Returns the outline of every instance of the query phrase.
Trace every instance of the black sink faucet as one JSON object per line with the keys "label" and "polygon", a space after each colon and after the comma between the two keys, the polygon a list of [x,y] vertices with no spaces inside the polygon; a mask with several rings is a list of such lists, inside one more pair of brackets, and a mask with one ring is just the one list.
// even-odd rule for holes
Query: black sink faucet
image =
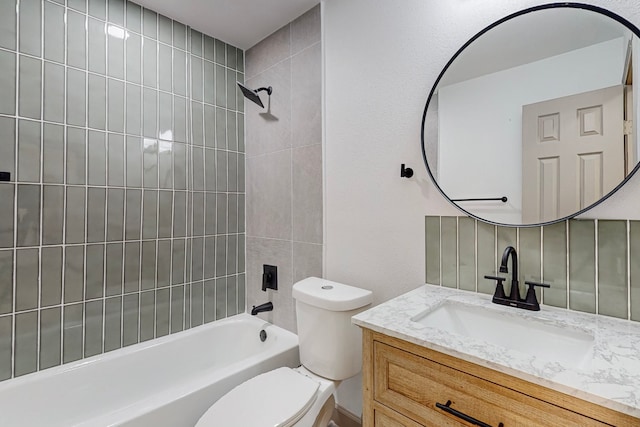
{"label": "black sink faucet", "polygon": [[518,281],[518,261],[516,249],[512,246],[507,246],[504,251],[502,257],[501,264],[498,270],[502,273],[508,273],[507,263],[510,255],[511,256],[512,262],[511,271],[512,277],[511,288],[510,293],[508,298],[513,301],[521,301],[519,290]]}
{"label": "black sink faucet", "polygon": [[517,253],[514,247],[509,246],[504,250],[499,271],[502,273],[508,273],[507,267],[509,256],[511,256],[512,262],[511,270],[512,276],[512,281],[510,293],[508,297],[505,294],[503,286],[506,277],[502,277],[487,275],[483,276],[487,279],[496,280],[496,288],[492,300],[493,303],[515,307],[535,311],[540,310],[540,306],[535,292],[533,287],[540,287],[549,288],[551,285],[529,281],[525,281],[525,284],[528,285],[528,291],[525,299],[521,299],[519,291],[518,280],[518,264]]}

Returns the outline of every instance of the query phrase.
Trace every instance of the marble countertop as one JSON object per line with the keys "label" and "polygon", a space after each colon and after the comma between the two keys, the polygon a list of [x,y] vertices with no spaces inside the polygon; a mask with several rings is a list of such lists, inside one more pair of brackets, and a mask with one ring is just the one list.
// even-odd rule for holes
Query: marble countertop
{"label": "marble countertop", "polygon": [[[640,323],[578,312],[541,305],[541,311],[535,312],[493,304],[489,295],[440,287],[427,284],[356,315],[351,319],[355,325],[398,338],[547,387],[636,417],[640,417]],[[448,301],[503,313],[507,319],[517,317],[530,321],[535,320],[553,326],[589,334],[594,337],[592,356],[586,364],[580,366],[534,356],[479,340],[437,329],[411,320],[427,310],[434,309]]]}

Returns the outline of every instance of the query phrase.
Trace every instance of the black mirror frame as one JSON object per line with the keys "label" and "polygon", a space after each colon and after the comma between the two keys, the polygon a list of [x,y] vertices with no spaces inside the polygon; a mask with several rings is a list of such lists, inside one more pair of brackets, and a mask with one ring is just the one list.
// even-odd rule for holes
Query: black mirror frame
{"label": "black mirror frame", "polygon": [[532,224],[506,224],[493,221],[482,218],[464,209],[453,201],[442,189],[435,178],[427,160],[425,140],[425,128],[427,113],[429,105],[441,79],[452,64],[465,49],[478,38],[495,27],[509,20],[528,13],[542,10],[558,8],[568,8],[581,9],[599,13],[613,19],[626,27],[640,39],[640,29],[629,21],[622,17],[606,9],[592,5],[580,3],[563,2],[545,4],[524,9],[508,15],[489,25],[469,39],[451,58],[446,64],[438,76],[429,93],[422,117],[421,128],[421,144],[423,160],[428,173],[433,183],[443,197],[450,203],[465,214],[480,221],[493,225],[524,228],[548,225],[568,220],[589,210],[603,202],[625,185],[640,168],[640,162],[638,162],[631,172],[614,188],[596,202],[570,215],[551,221]]}

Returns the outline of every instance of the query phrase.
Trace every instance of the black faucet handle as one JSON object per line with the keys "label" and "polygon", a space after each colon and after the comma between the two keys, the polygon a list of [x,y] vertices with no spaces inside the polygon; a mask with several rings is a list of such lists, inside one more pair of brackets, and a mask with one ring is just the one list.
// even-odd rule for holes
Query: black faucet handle
{"label": "black faucet handle", "polygon": [[485,279],[496,280],[496,288],[493,297],[494,299],[498,298],[499,299],[504,299],[506,298],[504,290],[503,283],[506,279],[506,277],[494,276],[489,275],[485,275],[484,277]]}
{"label": "black faucet handle", "polygon": [[549,288],[552,287],[548,284],[537,282],[529,281],[525,281],[525,284],[528,285],[528,289],[527,294],[524,302],[533,306],[535,311],[539,310],[539,303],[536,296],[534,288],[535,287]]}
{"label": "black faucet handle", "polygon": [[541,282],[525,281],[525,284],[529,286],[531,290],[534,286],[548,288],[552,287],[548,284],[542,283]]}

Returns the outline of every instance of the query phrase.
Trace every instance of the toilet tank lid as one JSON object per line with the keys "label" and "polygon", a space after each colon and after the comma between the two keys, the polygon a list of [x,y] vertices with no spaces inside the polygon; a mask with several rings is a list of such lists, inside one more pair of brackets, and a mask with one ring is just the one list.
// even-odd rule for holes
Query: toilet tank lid
{"label": "toilet tank lid", "polygon": [[315,277],[309,277],[298,282],[293,285],[292,295],[294,299],[312,306],[332,311],[347,311],[352,310],[366,306],[372,302],[372,292],[367,290]]}

